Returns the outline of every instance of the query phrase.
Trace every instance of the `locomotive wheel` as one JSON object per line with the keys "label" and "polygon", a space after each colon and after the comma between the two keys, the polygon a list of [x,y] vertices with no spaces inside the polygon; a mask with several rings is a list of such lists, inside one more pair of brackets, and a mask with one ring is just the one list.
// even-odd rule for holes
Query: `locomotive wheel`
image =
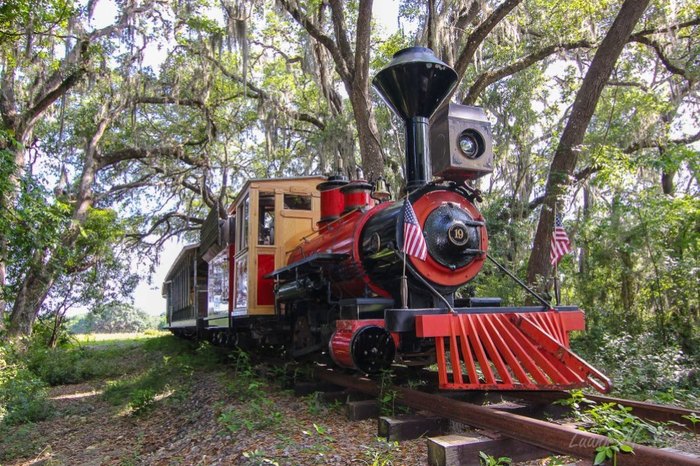
{"label": "locomotive wheel", "polygon": [[305,314],[302,316],[297,316],[294,322],[292,334],[292,351],[295,352],[306,348],[313,345],[313,338],[308,318]]}
{"label": "locomotive wheel", "polygon": [[231,331],[227,332],[223,332],[221,333],[225,333],[225,346],[230,347],[237,347],[238,345],[238,333],[234,331]]}

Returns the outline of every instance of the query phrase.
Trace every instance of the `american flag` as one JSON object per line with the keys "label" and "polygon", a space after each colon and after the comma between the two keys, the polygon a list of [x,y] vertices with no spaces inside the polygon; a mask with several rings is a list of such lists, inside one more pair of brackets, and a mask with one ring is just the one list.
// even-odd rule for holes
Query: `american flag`
{"label": "american flag", "polygon": [[561,214],[555,214],[555,227],[552,236],[550,246],[550,262],[552,265],[556,265],[562,257],[572,251],[571,245],[568,237],[563,227],[563,222]]}
{"label": "american flag", "polygon": [[427,256],[427,247],[421,228],[411,204],[407,198],[404,203],[404,219],[403,236],[404,238],[402,251],[409,255],[420,259],[425,260]]}

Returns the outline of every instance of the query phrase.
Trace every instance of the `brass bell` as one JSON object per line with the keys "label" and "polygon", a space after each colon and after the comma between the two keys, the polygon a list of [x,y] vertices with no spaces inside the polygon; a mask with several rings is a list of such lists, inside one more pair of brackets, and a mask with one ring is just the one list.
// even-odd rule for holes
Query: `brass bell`
{"label": "brass bell", "polygon": [[391,194],[388,190],[386,183],[383,177],[380,176],[377,180],[375,184],[374,189],[371,194],[371,197],[381,203],[390,199],[391,198]]}

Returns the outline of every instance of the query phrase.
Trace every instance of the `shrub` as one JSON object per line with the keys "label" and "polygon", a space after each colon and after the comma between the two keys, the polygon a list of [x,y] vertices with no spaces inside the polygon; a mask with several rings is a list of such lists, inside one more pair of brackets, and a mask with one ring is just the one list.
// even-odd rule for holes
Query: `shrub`
{"label": "shrub", "polygon": [[154,389],[148,388],[138,389],[133,392],[130,399],[129,406],[134,414],[137,415],[144,413],[151,410],[155,403],[157,393]]}
{"label": "shrub", "polygon": [[128,303],[113,301],[96,306],[92,311],[72,323],[70,330],[74,333],[129,333],[142,332],[148,329],[158,329],[161,319],[160,317],[152,316]]}
{"label": "shrub", "polygon": [[35,347],[30,349],[28,355],[28,365],[30,369],[46,383],[53,386],[64,384],[78,383],[90,377],[81,363],[81,351],[58,349],[35,348]]}
{"label": "shrub", "polygon": [[151,403],[154,401],[156,395],[165,389],[170,377],[166,369],[159,367],[154,367],[138,375],[108,382],[103,393],[103,399],[115,405],[127,403],[130,407],[139,406],[149,405],[148,398],[152,398]]}
{"label": "shrub", "polygon": [[38,421],[48,418],[50,414],[50,405],[48,401],[45,383],[23,365],[20,359],[6,347],[0,345],[0,421],[7,424],[15,424]]}
{"label": "shrub", "polygon": [[628,334],[613,335],[603,332],[594,339],[590,336],[574,341],[574,350],[589,358],[590,362],[605,372],[612,380],[616,391],[625,394],[633,394],[649,390],[656,391],[663,391],[683,385],[688,379],[692,363],[678,346],[665,346],[659,345],[658,340],[651,332],[635,336]]}

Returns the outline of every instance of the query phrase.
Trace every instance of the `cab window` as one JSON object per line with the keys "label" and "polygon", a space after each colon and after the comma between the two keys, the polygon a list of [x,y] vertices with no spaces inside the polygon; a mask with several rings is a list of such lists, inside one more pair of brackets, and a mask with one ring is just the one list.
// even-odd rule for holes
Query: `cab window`
{"label": "cab window", "polygon": [[249,198],[247,195],[246,197],[238,208],[237,217],[240,221],[237,220],[238,226],[238,251],[241,251],[247,248],[248,244],[248,235],[249,213]]}
{"label": "cab window", "polygon": [[304,210],[308,211],[312,210],[312,199],[310,195],[284,194],[284,208],[292,210]]}
{"label": "cab window", "polygon": [[259,197],[258,226],[258,245],[274,245],[275,213],[275,194],[260,192]]}

